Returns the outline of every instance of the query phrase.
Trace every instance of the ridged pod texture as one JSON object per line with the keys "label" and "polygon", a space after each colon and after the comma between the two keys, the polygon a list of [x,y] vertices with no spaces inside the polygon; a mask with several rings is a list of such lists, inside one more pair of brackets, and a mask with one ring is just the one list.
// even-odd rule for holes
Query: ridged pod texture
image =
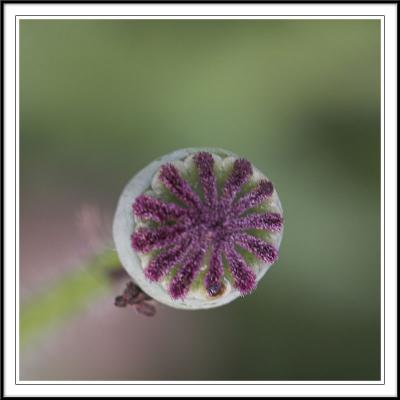
{"label": "ridged pod texture", "polygon": [[277,259],[283,231],[283,215],[280,201],[273,184],[247,160],[221,149],[182,149],[152,163],[132,179],[121,196],[114,221],[114,237],[121,262],[143,290],[155,299],[172,307],[192,309],[217,307],[254,291],[259,280]]}

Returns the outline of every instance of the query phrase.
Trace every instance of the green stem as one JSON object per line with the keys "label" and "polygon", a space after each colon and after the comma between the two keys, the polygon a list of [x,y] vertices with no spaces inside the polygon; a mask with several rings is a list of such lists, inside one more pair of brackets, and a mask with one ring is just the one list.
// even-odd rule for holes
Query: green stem
{"label": "green stem", "polygon": [[20,342],[21,348],[28,343],[31,339],[47,329],[52,327],[68,317],[82,310],[86,305],[97,297],[110,291],[111,284],[110,273],[120,268],[118,257],[115,250],[107,250],[96,256],[91,260],[47,289],[20,305]]}

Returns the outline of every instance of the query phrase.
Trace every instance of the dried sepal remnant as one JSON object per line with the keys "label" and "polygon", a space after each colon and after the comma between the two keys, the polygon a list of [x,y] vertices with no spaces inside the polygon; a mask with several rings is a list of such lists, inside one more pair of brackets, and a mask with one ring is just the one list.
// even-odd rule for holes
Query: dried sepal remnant
{"label": "dried sepal remnant", "polygon": [[156,313],[156,309],[154,305],[150,303],[153,299],[141,290],[139,286],[138,286],[132,282],[128,282],[124,290],[123,294],[115,298],[114,305],[121,308],[129,306],[134,306],[137,312],[146,316],[154,316]]}
{"label": "dried sepal remnant", "polygon": [[[176,166],[171,163],[162,165],[157,177],[177,201],[172,203],[171,196],[167,199],[162,196],[144,194],[137,197],[133,205],[133,211],[136,219],[142,222],[132,234],[131,241],[133,249],[141,253],[149,253],[151,257],[144,270],[147,280],[158,282],[172,274],[167,288],[172,299],[185,299],[206,261],[206,270],[203,277],[203,285],[209,297],[214,298],[224,292],[224,262],[227,263],[234,286],[243,296],[251,293],[256,287],[256,274],[252,265],[241,253],[246,251],[265,263],[273,264],[278,256],[278,250],[270,243],[254,234],[254,230],[263,231],[270,234],[280,231],[283,225],[283,216],[276,212],[261,212],[256,208],[270,198],[274,191],[272,183],[266,179],[259,180],[247,190],[243,190],[253,176],[253,168],[250,162],[244,159],[235,159],[230,171],[223,182],[218,182],[215,159],[210,152],[199,152],[194,154],[193,158],[198,190],[192,188],[194,182],[188,182]],[[145,224],[151,220],[151,225]]]}

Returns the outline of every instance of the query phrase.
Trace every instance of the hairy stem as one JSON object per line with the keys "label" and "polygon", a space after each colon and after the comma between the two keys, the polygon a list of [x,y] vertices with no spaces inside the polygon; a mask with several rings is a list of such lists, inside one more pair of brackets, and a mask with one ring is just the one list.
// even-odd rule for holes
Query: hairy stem
{"label": "hairy stem", "polygon": [[95,256],[68,275],[61,279],[38,294],[20,304],[20,345],[22,349],[33,337],[38,336],[43,332],[82,310],[88,304],[100,296],[110,291],[112,280],[110,277],[121,267],[115,250],[107,250]]}

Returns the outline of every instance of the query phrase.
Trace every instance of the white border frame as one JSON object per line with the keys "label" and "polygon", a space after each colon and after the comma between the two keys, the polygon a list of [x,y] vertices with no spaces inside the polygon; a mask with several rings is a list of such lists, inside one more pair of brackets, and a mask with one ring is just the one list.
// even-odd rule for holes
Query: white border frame
{"label": "white border frame", "polygon": [[[49,396],[53,395],[74,396],[141,396],[179,396],[195,394],[201,396],[395,396],[397,392],[397,233],[397,113],[397,15],[397,4],[188,4],[51,4],[27,4],[5,3],[4,8],[4,87],[5,91],[4,108],[5,214],[5,260],[4,267],[5,321],[4,372],[5,396]],[[185,19],[313,19],[380,19],[382,23],[381,48],[382,83],[381,88],[382,107],[381,136],[381,239],[381,267],[382,299],[381,303],[382,361],[381,381],[259,381],[135,381],[131,382],[121,381],[20,381],[18,374],[19,369],[18,322],[17,316],[19,291],[16,284],[19,280],[18,270],[14,267],[19,264],[19,210],[16,206],[19,202],[19,155],[16,151],[19,147],[18,108],[19,77],[18,64],[18,25],[20,19],[57,19],[150,19],[166,18]]]}

